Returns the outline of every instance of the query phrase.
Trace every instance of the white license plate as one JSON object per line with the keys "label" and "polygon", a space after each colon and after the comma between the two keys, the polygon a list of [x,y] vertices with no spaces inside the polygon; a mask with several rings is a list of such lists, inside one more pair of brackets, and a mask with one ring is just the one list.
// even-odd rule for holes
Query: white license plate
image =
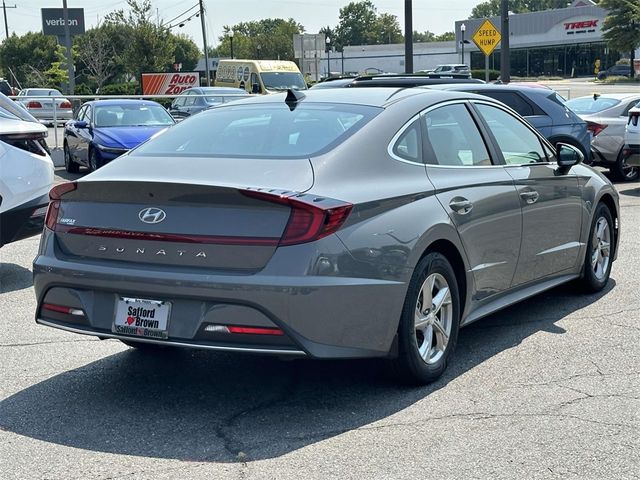
{"label": "white license plate", "polygon": [[112,328],[112,332],[119,334],[131,335],[155,339],[168,339],[168,324],[170,313],[171,303],[157,300],[121,297],[117,300],[115,316]]}

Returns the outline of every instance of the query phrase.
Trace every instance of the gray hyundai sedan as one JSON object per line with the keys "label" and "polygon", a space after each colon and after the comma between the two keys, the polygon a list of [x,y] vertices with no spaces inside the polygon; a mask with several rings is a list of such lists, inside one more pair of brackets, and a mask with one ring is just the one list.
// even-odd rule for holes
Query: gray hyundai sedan
{"label": "gray hyundai sedan", "polygon": [[168,346],[328,359],[388,356],[399,378],[415,383],[431,382],[442,374],[455,348],[459,328],[511,304],[574,279],[588,291],[598,291],[607,284],[620,237],[618,194],[606,178],[581,163],[582,153],[569,145],[552,146],[516,113],[496,101],[469,93],[390,88],[314,90],[258,97],[220,106],[188,119],[79,181],[57,185],[53,191],[34,271],[38,323],[76,333],[121,340],[129,346],[162,352]]}

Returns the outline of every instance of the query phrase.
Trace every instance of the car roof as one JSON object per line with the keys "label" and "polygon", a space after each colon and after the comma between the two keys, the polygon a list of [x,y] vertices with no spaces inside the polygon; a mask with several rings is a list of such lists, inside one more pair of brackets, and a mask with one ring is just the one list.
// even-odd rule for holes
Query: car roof
{"label": "car roof", "polygon": [[134,104],[143,105],[159,105],[157,102],[149,100],[139,99],[101,99],[87,102],[84,104],[89,104],[93,106],[98,106],[119,105],[126,104],[130,105]]}
{"label": "car roof", "polygon": [[[420,96],[426,100],[427,98],[434,103],[444,100],[456,98],[486,98],[470,93],[464,92],[462,96],[457,92],[448,92],[417,88],[377,87],[369,88],[335,88],[311,89],[301,92],[304,96],[303,101],[318,103],[347,104],[354,104],[384,108],[409,98]],[[236,101],[226,105],[233,106],[248,104],[254,104],[283,103],[287,93],[262,95]]]}
{"label": "car roof", "polygon": [[179,95],[183,95],[190,91],[200,91],[210,93],[208,92],[215,93],[247,93],[244,89],[232,87],[217,87],[193,87],[186,89]]}
{"label": "car roof", "polygon": [[[608,98],[612,99],[621,100],[636,98],[640,98],[640,91],[635,93],[609,93],[597,94],[597,98]],[[594,99],[594,95],[586,95],[584,96],[576,97],[569,100],[568,101],[586,98]]]}
{"label": "car roof", "polygon": [[450,83],[441,84],[431,85],[425,88],[437,89],[442,90],[463,91],[474,90],[472,91],[492,90],[515,91],[547,96],[553,92],[553,90],[530,86],[516,85],[490,84]]}

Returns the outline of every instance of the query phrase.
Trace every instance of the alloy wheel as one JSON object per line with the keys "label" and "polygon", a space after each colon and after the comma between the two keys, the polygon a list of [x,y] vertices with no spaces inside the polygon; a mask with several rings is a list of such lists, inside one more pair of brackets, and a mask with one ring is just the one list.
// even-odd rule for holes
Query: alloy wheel
{"label": "alloy wheel", "polygon": [[446,280],[440,273],[433,273],[426,278],[419,292],[415,310],[414,330],[419,354],[425,363],[432,364],[438,362],[445,352],[451,335],[453,316],[453,308],[450,289]]}
{"label": "alloy wheel", "polygon": [[602,280],[606,275],[609,266],[611,249],[611,232],[609,223],[606,218],[600,217],[597,221],[594,230],[592,239],[591,266],[595,276],[598,280]]}

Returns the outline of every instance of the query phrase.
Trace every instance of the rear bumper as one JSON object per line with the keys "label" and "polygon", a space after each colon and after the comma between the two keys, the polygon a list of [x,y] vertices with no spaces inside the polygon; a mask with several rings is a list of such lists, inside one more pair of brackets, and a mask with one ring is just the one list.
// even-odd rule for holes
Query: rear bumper
{"label": "rear bumper", "polygon": [[45,195],[13,209],[0,213],[0,246],[42,233],[46,211],[49,200],[48,195]]}
{"label": "rear bumper", "polygon": [[[33,262],[34,285],[38,301],[36,321],[41,324],[66,330],[106,338],[117,338],[185,347],[284,355],[302,355],[318,358],[355,358],[388,356],[393,342],[406,292],[405,282],[362,278],[308,275],[271,275],[264,271],[254,275],[191,273],[112,262],[107,264],[89,261],[65,260],[51,255],[55,248],[53,235],[47,231],[43,236],[40,253]],[[114,333],[112,326],[117,301],[122,296],[171,301],[167,340],[153,340]],[[276,338],[254,335],[209,334],[205,330],[208,325],[248,326],[281,329],[286,335]],[[44,302],[81,309],[84,316],[57,314],[41,308]]]}
{"label": "rear bumper", "polygon": [[[54,115],[53,110],[33,109],[28,109],[29,113],[42,122],[54,122]],[[65,122],[73,118],[73,113],[72,109],[58,109],[55,113],[55,120],[58,122]]]}

